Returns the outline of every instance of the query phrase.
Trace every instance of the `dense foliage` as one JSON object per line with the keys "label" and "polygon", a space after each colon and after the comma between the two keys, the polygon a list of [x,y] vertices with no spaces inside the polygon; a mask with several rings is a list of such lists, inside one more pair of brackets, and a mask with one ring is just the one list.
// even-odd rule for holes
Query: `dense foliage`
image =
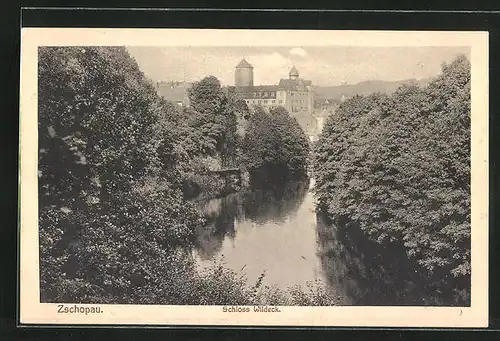
{"label": "dense foliage", "polygon": [[[193,203],[183,199],[184,179],[202,169],[212,169],[239,156],[236,120],[249,117],[244,103],[222,92],[216,79],[209,77],[196,84],[189,96],[193,107],[184,111],[158,97],[154,87],[140,71],[137,64],[122,47],[44,47],[39,49],[38,81],[39,183],[39,225],[41,302],[56,302],[167,304],[242,304],[263,303],[267,293],[258,283],[251,285],[219,264],[199,272],[190,253],[197,228],[206,224],[205,218]],[[303,293],[297,288],[292,296],[273,294],[273,299],[293,300],[295,296],[306,302],[325,302],[322,292]]]}
{"label": "dense foliage", "polygon": [[444,64],[440,75],[423,88],[415,84],[404,85],[391,95],[376,94],[368,96],[356,96],[341,104],[335,115],[329,117],[315,149],[314,158],[317,196],[320,209],[327,212],[336,224],[348,227],[359,227],[373,240],[380,242],[403,242],[409,256],[438,281],[444,280],[450,274],[466,286],[470,273],[470,65],[465,57],[461,56],[448,65]]}
{"label": "dense foliage", "polygon": [[239,135],[237,130],[238,118],[245,116],[249,113],[245,102],[227,94],[222,89],[220,83],[216,77],[208,76],[198,82],[194,83],[189,90],[189,97],[191,105],[184,113],[190,129],[191,133],[197,134],[195,139],[191,136],[184,141],[187,143],[195,143],[200,147],[192,149],[192,154],[217,156],[221,161],[222,166],[234,166],[238,155]]}
{"label": "dense foliage", "polygon": [[114,301],[122,302],[152,300],[164,294],[161,287],[176,279],[177,255],[174,251],[174,245],[186,245],[193,236],[195,226],[203,222],[193,205],[183,202],[180,188],[179,171],[176,166],[177,154],[175,122],[176,113],[171,105],[159,99],[153,86],[146,80],[124,48],[63,47],[39,49],[39,182],[41,277],[42,300]]}
{"label": "dense foliage", "polygon": [[255,110],[249,120],[248,126],[242,143],[243,157],[244,163],[249,171],[254,173],[258,172],[265,175],[265,177],[274,181],[282,181],[292,176],[302,176],[307,172],[307,168],[309,151],[309,142],[307,137],[294,117],[293,117],[282,107],[271,108],[268,113],[260,107],[256,107]]}
{"label": "dense foliage", "polygon": [[248,109],[245,102],[223,91],[217,78],[209,76],[193,84],[189,90],[190,107],[184,109],[182,113],[183,121],[180,125],[182,127],[181,140],[182,149],[186,152],[183,167],[183,178],[189,193],[188,197],[201,195],[209,197],[216,197],[240,189],[234,185],[211,172],[215,170],[238,167],[241,156],[241,133],[238,129],[239,121],[248,119]]}

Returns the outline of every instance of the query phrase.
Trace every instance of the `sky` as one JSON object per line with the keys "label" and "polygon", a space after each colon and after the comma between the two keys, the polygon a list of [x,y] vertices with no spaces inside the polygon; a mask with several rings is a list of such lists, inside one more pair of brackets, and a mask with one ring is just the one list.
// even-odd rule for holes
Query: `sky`
{"label": "sky", "polygon": [[312,81],[313,85],[321,86],[338,85],[342,83],[353,84],[368,80],[381,80],[390,81],[428,78],[439,74],[443,62],[451,62],[457,55],[464,54],[470,58],[470,49],[466,47],[347,47],[343,46],[321,47],[280,46],[276,47],[152,47],[129,46],[128,50],[135,59],[146,76],[154,81],[196,81],[210,75],[217,77],[223,85],[234,85],[234,67],[244,58],[254,66],[254,85],[273,85],[278,83],[281,78],[288,78],[289,69],[294,65],[299,70],[300,78]]}

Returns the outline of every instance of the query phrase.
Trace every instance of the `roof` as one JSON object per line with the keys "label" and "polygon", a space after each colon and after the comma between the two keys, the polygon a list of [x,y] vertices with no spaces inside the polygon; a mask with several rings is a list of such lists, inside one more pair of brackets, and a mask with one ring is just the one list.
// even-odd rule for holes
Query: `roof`
{"label": "roof", "polygon": [[276,99],[276,91],[280,90],[278,86],[274,85],[260,85],[262,86],[244,87],[235,87],[234,91],[240,98],[249,99]]}
{"label": "roof", "polygon": [[311,86],[312,82],[310,80],[294,79],[281,79],[278,86],[282,89],[291,90],[296,90],[301,87]]}
{"label": "roof", "polygon": [[158,89],[158,94],[166,99],[166,100],[174,102],[183,102],[187,95],[188,89],[189,88],[183,87],[174,87],[174,88],[167,86],[159,86]]}
{"label": "roof", "polygon": [[281,90],[306,90],[305,88],[312,85],[312,82],[310,80],[294,79],[281,79],[278,85],[264,85],[241,87],[228,87],[228,91],[238,93],[268,92],[273,92]]}
{"label": "roof", "polygon": [[254,67],[243,58],[240,62],[236,67],[237,68],[252,68]]}
{"label": "roof", "polygon": [[299,74],[299,73],[295,66],[293,66],[290,71],[289,74],[291,76],[297,76],[298,78]]}
{"label": "roof", "polygon": [[258,85],[260,86],[242,87],[235,87],[235,92],[240,93],[260,92],[265,91],[276,91],[280,90],[278,86],[276,85]]}
{"label": "roof", "polygon": [[157,82],[157,87],[169,87],[173,88],[182,87],[187,88],[192,86],[193,84],[192,82],[180,81],[159,81],[161,82]]}

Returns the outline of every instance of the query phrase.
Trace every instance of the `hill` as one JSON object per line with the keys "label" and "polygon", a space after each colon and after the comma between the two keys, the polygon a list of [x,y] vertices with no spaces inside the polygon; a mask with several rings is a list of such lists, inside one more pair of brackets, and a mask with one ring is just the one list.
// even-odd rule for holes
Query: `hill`
{"label": "hill", "polygon": [[351,85],[327,86],[315,86],[316,95],[318,99],[327,99],[335,101],[340,101],[343,96],[350,97],[357,94],[362,95],[368,95],[375,92],[392,93],[401,85],[411,82],[416,82],[421,85],[425,85],[430,79],[415,80],[417,79],[406,79],[408,80],[392,81],[370,80]]}

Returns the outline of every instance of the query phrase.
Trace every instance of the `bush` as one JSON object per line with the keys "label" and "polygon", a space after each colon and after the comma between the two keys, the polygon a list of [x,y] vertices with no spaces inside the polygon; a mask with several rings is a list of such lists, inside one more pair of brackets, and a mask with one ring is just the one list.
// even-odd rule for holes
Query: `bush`
{"label": "bush", "polygon": [[292,286],[285,289],[281,289],[275,286],[265,286],[256,294],[253,302],[257,305],[268,305],[291,306],[326,306],[341,305],[341,298],[326,288],[323,282],[319,280],[306,282],[306,289],[299,285]]}
{"label": "bush", "polygon": [[264,281],[266,274],[262,273],[254,284],[249,284],[245,274],[236,272],[225,268],[224,257],[214,261],[206,268],[201,271],[198,279],[200,280],[197,285],[199,296],[199,304],[214,305],[262,305],[285,306],[327,306],[340,304],[340,297],[327,289],[322,281],[318,280],[306,283],[306,288],[297,285],[282,289],[274,285],[265,285]]}
{"label": "bush", "polygon": [[438,282],[447,280],[448,275],[455,277],[458,284],[467,287],[470,274],[470,64],[462,55],[449,65],[443,65],[442,74],[437,77],[424,89],[412,83],[401,87],[392,95],[375,94],[367,97],[357,96],[341,104],[336,113],[328,118],[314,152],[316,191],[320,209],[326,211],[337,225],[360,228],[372,239],[380,242],[403,242],[409,256],[416,260]]}

